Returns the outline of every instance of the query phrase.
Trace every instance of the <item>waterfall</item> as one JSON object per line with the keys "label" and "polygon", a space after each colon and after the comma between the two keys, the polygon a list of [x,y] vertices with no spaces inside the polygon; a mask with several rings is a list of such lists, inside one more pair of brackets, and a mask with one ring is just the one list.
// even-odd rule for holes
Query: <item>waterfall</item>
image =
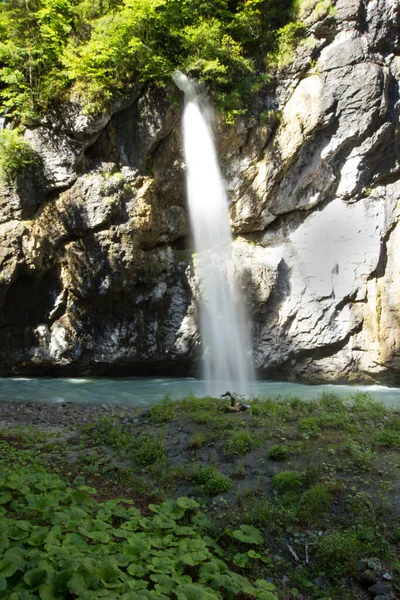
{"label": "waterfall", "polygon": [[5,125],[6,117],[8,110],[9,109],[5,109],[1,116],[0,117],[0,132],[4,129]]}
{"label": "waterfall", "polygon": [[176,72],[173,76],[176,85],[185,92],[185,105],[183,119],[184,152],[186,165],[187,191],[189,212],[196,254],[196,268],[200,281],[200,325],[202,342],[204,350],[204,375],[209,395],[217,396],[228,391],[249,396],[252,392],[252,386],[254,379],[249,338],[246,323],[244,308],[236,286],[232,258],[232,239],[227,198],[219,167],[210,124],[198,93],[196,85],[180,72]]}

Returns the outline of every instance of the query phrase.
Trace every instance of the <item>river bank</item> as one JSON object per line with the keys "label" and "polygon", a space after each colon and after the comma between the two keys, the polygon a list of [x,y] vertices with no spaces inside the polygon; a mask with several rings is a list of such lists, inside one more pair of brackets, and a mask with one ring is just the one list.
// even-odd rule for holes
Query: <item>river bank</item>
{"label": "river bank", "polygon": [[[274,595],[283,600],[300,598],[304,600],[377,598],[394,600],[399,597],[400,499],[400,413],[373,400],[365,394],[356,394],[349,403],[332,393],[324,393],[317,401],[305,402],[298,399],[254,401],[247,411],[231,411],[229,401],[191,398],[178,402],[165,401],[143,410],[124,406],[63,404],[0,403],[1,471],[32,472],[43,469],[48,473],[55,473],[72,487],[91,486],[96,502],[103,503],[116,498],[127,498],[146,515],[153,505],[184,496],[198,502],[208,518],[207,535],[218,542],[224,558],[233,570],[251,579],[262,578],[275,586]],[[260,537],[246,538],[246,527],[256,528]]]}

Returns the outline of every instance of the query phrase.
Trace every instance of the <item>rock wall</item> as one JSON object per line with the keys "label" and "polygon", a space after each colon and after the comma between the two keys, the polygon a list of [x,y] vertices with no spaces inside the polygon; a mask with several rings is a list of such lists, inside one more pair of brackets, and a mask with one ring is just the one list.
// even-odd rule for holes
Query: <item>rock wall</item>
{"label": "rock wall", "polygon": [[[400,237],[399,86],[400,76],[399,7],[396,0],[339,0],[334,4],[306,0],[301,11],[309,34],[297,49],[294,59],[255,101],[256,120],[252,116],[230,127],[217,122],[216,137],[231,204],[236,269],[252,322],[255,364],[264,376],[304,381],[377,381],[400,386]],[[179,108],[171,106],[170,93],[138,85],[125,101],[97,120],[84,117],[72,103],[61,120],[25,133],[41,157],[41,169],[29,174],[12,189],[0,190],[0,375],[17,374],[151,373],[190,374],[202,353],[197,327],[196,284],[186,207]]]}

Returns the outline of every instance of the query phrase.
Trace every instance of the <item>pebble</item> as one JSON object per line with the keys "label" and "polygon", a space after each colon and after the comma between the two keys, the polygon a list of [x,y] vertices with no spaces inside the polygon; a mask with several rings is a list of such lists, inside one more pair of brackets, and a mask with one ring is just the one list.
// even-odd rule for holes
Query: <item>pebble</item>
{"label": "pebble", "polygon": [[317,577],[314,581],[315,586],[320,588],[321,587],[325,587],[325,586],[327,582],[327,577],[325,576],[319,576],[321,577]]}

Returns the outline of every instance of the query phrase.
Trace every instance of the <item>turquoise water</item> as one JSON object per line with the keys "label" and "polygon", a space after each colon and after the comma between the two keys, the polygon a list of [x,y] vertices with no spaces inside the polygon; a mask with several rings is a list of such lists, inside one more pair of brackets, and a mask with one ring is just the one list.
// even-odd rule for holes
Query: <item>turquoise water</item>
{"label": "turquoise water", "polygon": [[[0,401],[40,402],[44,401],[53,403],[70,402],[88,404],[102,404],[127,405],[144,407],[160,401],[167,395],[172,399],[179,399],[191,394],[201,397],[205,395],[205,388],[204,381],[191,378],[153,378],[121,378],[117,379],[105,378],[0,378]],[[257,381],[254,395],[260,398],[295,396],[305,400],[310,400],[316,398],[324,391],[332,391],[343,396],[348,396],[359,391],[370,393],[373,397],[387,405],[400,408],[400,388],[389,388],[381,386],[319,385],[311,386],[285,382]]]}

